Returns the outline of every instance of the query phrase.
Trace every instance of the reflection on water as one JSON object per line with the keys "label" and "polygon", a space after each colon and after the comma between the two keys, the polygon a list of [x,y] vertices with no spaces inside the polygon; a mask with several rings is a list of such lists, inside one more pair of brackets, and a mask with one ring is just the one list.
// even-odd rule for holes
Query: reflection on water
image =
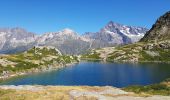
{"label": "reflection on water", "polygon": [[170,65],[168,64],[145,63],[139,64],[119,63],[109,63],[89,62],[82,62],[82,63],[56,71],[45,72],[41,73],[34,73],[36,74],[22,76],[10,79],[3,82],[0,84],[20,85],[36,84],[43,85],[80,85],[101,86],[106,86],[106,85],[118,87],[122,87],[130,85],[145,85],[154,83],[158,83],[166,79],[166,78],[170,78]]}

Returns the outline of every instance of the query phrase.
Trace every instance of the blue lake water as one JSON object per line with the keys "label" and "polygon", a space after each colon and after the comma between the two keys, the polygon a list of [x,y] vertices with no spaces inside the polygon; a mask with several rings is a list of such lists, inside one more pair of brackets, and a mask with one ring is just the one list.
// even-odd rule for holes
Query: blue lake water
{"label": "blue lake water", "polygon": [[90,62],[81,62],[81,63],[68,67],[61,69],[57,71],[56,70],[52,71],[45,72],[39,73],[34,73],[30,75],[26,75],[13,78],[4,81],[0,83],[2,85],[36,85],[34,84],[41,85],[68,85],[66,86],[73,85],[79,85],[100,86],[106,86],[123,87],[131,85],[146,85],[156,83],[158,83],[168,78],[170,78],[170,64],[166,64],[146,63],[137,64],[123,63],[110,63]]}

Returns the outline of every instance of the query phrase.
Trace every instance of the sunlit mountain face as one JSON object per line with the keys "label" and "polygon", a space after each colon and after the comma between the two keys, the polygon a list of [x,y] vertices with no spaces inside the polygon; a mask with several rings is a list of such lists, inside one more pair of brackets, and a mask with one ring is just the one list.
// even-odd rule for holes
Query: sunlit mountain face
{"label": "sunlit mountain face", "polygon": [[90,49],[112,46],[127,44],[136,42],[140,40],[148,30],[148,29],[140,27],[136,27],[115,23],[111,21],[108,24],[98,32],[93,33],[91,32],[86,32],[85,34],[81,35],[73,30],[72,30],[68,28],[62,30],[58,32],[48,32],[42,35],[36,35],[35,33],[29,32],[24,29],[20,28],[1,28],[0,31],[0,53],[12,53],[21,52],[38,45],[43,46],[53,46],[57,48],[65,54],[81,54],[85,52]]}

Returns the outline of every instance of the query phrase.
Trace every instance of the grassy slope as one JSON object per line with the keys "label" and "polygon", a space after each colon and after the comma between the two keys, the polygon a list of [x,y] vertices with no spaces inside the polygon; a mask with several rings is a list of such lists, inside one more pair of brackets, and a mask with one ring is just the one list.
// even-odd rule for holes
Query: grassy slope
{"label": "grassy slope", "polygon": [[1,59],[4,59],[6,63],[6,61],[10,62],[8,65],[8,63],[4,65],[0,64],[0,73],[4,72],[2,71],[7,71],[11,73],[14,72],[14,73],[16,72],[25,71],[36,68],[40,69],[41,68],[46,67],[50,65],[64,65],[73,62],[78,62],[77,57],[73,56],[70,56],[62,55],[57,51],[54,49],[49,49],[45,47],[41,48],[36,48],[34,47],[26,52],[17,54],[1,56]]}
{"label": "grassy slope", "polygon": [[[137,43],[131,44],[123,46],[117,47],[114,49],[113,49],[112,53],[109,54],[107,58],[107,61],[118,61],[135,62],[150,62],[154,61],[169,62],[170,60],[170,49],[164,49],[160,47],[159,46],[159,42],[158,44],[150,43],[139,42]],[[86,53],[88,54],[82,56],[82,58],[91,59],[89,58],[98,59],[104,59],[99,57],[102,53],[103,52],[94,53],[98,50],[94,50],[89,53]],[[147,45],[153,45],[151,44],[155,45],[152,49],[144,48],[147,47]]]}
{"label": "grassy slope", "polygon": [[92,52],[82,55],[81,58],[83,60],[101,60],[100,56],[99,58],[100,54],[95,51],[90,51]]}
{"label": "grassy slope", "polygon": [[128,92],[134,92],[138,94],[144,94],[142,93],[153,95],[162,95],[169,96],[170,94],[170,79],[169,79],[165,80],[165,81],[158,84],[154,84],[145,86],[131,86],[124,88],[123,89]]}

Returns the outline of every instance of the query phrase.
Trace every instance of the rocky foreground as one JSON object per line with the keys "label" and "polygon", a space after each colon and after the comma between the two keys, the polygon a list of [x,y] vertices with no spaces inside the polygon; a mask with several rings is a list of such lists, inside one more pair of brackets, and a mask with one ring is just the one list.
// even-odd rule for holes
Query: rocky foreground
{"label": "rocky foreground", "polygon": [[98,87],[80,86],[33,86],[27,85],[25,86],[0,86],[0,100],[145,100],[170,100],[170,96],[151,95],[141,94],[136,94],[132,92],[125,92],[125,91],[118,88],[111,87],[105,86],[107,87]]}

